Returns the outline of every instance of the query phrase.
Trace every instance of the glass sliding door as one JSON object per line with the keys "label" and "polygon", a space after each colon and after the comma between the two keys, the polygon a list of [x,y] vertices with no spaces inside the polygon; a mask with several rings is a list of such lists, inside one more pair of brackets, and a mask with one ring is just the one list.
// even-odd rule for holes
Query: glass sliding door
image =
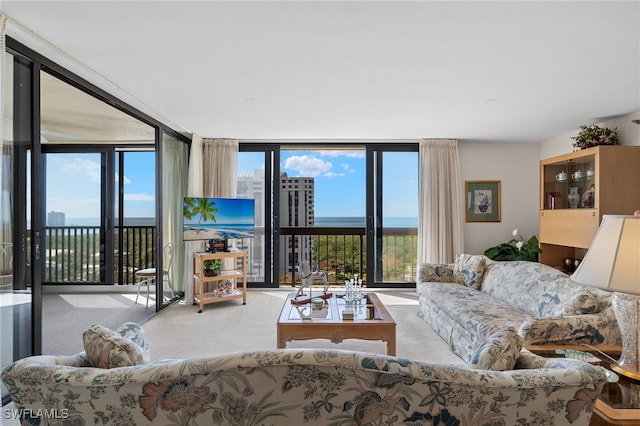
{"label": "glass sliding door", "polygon": [[279,257],[280,261],[280,279],[282,283],[297,285],[300,279],[300,261],[308,261],[312,270],[321,270],[327,272],[329,283],[341,283],[357,275],[366,280],[365,235],[366,175],[365,150],[363,146],[351,146],[327,144],[319,147],[307,145],[281,147],[281,173],[278,180],[280,201],[279,210],[281,241]]}
{"label": "glass sliding door", "polygon": [[248,256],[247,263],[247,280],[253,282],[265,282],[266,265],[265,258],[265,203],[266,197],[265,190],[266,186],[265,171],[265,152],[239,152],[238,157],[237,197],[253,199],[255,208],[255,231],[254,238],[241,239],[236,241],[236,247],[247,252]]}
{"label": "glass sliding door", "polygon": [[116,152],[115,161],[114,243],[114,277],[116,283],[126,285],[135,284],[135,271],[150,267],[154,264],[156,227],[155,220],[156,210],[155,189],[156,153],[150,148],[146,150],[132,151],[126,148],[118,148]]}
{"label": "glass sliding door", "polygon": [[279,275],[273,272],[279,269],[280,258],[272,253],[278,253],[278,248],[280,244],[278,223],[279,217],[277,211],[280,195],[277,191],[278,185],[274,183],[275,177],[279,175],[279,158],[280,153],[278,145],[240,144],[238,156],[237,197],[254,199],[255,209],[255,233],[253,238],[236,240],[236,247],[247,252],[247,280],[249,285],[258,286],[277,287],[279,283]]}
{"label": "glass sliding door", "polygon": [[107,266],[111,258],[107,245],[111,245],[109,220],[113,216],[108,213],[108,199],[113,200],[113,196],[106,190],[106,153],[83,153],[46,153],[44,162],[46,171],[45,192],[46,231],[44,245],[44,270],[43,283],[64,283],[103,284],[113,281],[113,271],[109,272]]}
{"label": "glass sliding door", "polygon": [[183,238],[183,199],[187,192],[188,164],[188,145],[182,141],[168,134],[163,133],[161,143],[161,158],[162,182],[161,201],[162,205],[161,220],[162,225],[161,242],[162,251],[160,261],[162,266],[159,270],[156,281],[163,284],[157,288],[156,297],[164,304],[185,293],[185,285],[192,285],[184,282],[185,270],[185,252]]}
{"label": "glass sliding door", "polygon": [[417,145],[372,145],[369,150],[370,185],[368,207],[370,218],[368,225],[369,247],[368,257],[375,260],[369,264],[371,276],[376,278],[367,282],[368,286],[381,286],[414,284],[416,279],[418,195],[418,158]]}
{"label": "glass sliding door", "polygon": [[[16,87],[20,88],[24,94],[30,94],[32,65],[8,53],[2,52],[4,64],[2,107],[2,129],[0,143],[0,369],[6,368],[15,360],[31,355],[33,338],[32,329],[33,311],[34,307],[30,282],[30,265],[27,259],[28,247],[30,239],[27,233],[27,224],[30,218],[27,202],[27,177],[29,169],[29,156],[31,120],[28,105],[21,105],[15,101]],[[1,383],[0,390],[3,405],[9,401],[7,389]]]}

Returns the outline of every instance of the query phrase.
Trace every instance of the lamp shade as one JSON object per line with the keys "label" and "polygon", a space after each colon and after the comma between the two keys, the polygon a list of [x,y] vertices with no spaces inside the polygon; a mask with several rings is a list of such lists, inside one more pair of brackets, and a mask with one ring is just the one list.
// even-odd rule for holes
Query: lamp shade
{"label": "lamp shade", "polygon": [[616,215],[604,215],[602,222],[596,234],[588,251],[579,266],[571,277],[575,281],[586,285],[629,294],[640,294],[640,216]]}

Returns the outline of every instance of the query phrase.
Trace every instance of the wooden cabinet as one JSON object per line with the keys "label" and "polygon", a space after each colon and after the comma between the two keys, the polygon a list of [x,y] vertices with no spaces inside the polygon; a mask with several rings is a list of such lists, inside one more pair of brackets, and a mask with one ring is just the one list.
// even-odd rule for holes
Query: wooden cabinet
{"label": "wooden cabinet", "polygon": [[[193,258],[193,289],[194,305],[199,304],[199,314],[203,311],[204,305],[232,299],[238,299],[242,298],[244,304],[246,304],[247,291],[246,274],[246,252],[242,251],[234,251],[236,252],[198,253],[194,253]],[[222,269],[218,275],[210,276],[205,276],[204,271],[205,262],[209,260],[220,260],[222,263]],[[242,287],[238,287],[241,280]]]}
{"label": "wooden cabinet", "polygon": [[[539,225],[541,253],[539,262],[572,272],[564,267],[564,258],[581,259],[586,253],[604,215],[621,214],[632,214],[636,209],[640,209],[640,146],[599,146],[543,160],[540,164],[540,220]],[[577,194],[577,203],[571,200]]]}

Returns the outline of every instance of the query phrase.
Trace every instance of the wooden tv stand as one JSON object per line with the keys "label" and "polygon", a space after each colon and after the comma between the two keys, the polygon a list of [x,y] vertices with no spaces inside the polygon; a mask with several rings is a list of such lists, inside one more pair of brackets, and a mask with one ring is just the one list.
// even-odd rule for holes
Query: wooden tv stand
{"label": "wooden tv stand", "polygon": [[[205,252],[198,252],[193,254],[193,289],[194,305],[199,304],[199,314],[203,311],[204,305],[220,302],[232,299],[238,299],[242,298],[243,304],[246,304],[247,292],[246,267],[247,262],[246,257],[246,252],[242,251],[232,251],[228,252],[217,252],[213,253]],[[204,262],[208,260],[217,260],[222,260],[223,264],[223,268],[218,276],[204,276]],[[219,286],[226,282],[230,283],[228,292],[219,291]],[[229,259],[233,260],[233,268],[229,268],[225,269],[225,260]],[[238,269],[238,259],[241,259],[241,269]],[[242,281],[242,287],[239,287],[238,279]],[[217,287],[209,290],[207,286]]]}

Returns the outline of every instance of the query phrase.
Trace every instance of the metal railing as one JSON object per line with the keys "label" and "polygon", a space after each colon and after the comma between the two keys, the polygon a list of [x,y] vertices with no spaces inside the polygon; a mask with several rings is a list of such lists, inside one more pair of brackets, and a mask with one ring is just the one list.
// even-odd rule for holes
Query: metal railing
{"label": "metal railing", "polygon": [[[307,260],[311,262],[312,270],[322,270],[327,272],[330,284],[339,284],[357,275],[366,281],[367,260],[366,255],[366,229],[362,227],[288,227],[280,229],[281,238],[280,247],[280,285],[295,285],[301,281],[297,267],[300,261]],[[376,281],[384,283],[415,282],[416,276],[417,248],[417,228],[385,227],[381,239],[377,242],[381,245],[375,250],[381,254],[378,260]]]}
{"label": "metal railing", "polygon": [[[55,284],[82,284],[103,283],[105,275],[103,246],[100,240],[100,226],[47,226],[44,250],[45,261],[44,282]],[[134,275],[135,271],[153,266],[155,262],[156,248],[156,226],[124,226],[115,228],[114,241],[114,282],[121,284],[133,284],[135,280]]]}
{"label": "metal railing", "polygon": [[[356,274],[366,281],[367,259],[365,228],[355,227],[319,227],[299,228],[289,227],[280,229],[279,278],[281,285],[294,285],[299,282],[298,263],[303,260],[309,260],[314,268],[328,272],[330,284],[342,283]],[[44,282],[52,284],[81,284],[104,283],[105,270],[101,265],[102,249],[100,242],[100,226],[47,226],[46,231]],[[384,228],[382,237],[378,242],[377,276],[375,281],[384,283],[415,282],[417,252],[417,228]],[[135,271],[154,266],[156,254],[156,230],[154,226],[124,226],[115,228],[114,241],[114,282],[120,284],[135,284]],[[256,274],[255,279],[263,277],[264,272],[260,266],[255,272],[255,262],[249,262],[250,268],[249,275]],[[246,242],[241,239],[239,247],[252,253],[256,239]],[[257,247],[264,247],[263,238],[258,238],[261,242]],[[253,253],[260,260],[259,253]]]}

